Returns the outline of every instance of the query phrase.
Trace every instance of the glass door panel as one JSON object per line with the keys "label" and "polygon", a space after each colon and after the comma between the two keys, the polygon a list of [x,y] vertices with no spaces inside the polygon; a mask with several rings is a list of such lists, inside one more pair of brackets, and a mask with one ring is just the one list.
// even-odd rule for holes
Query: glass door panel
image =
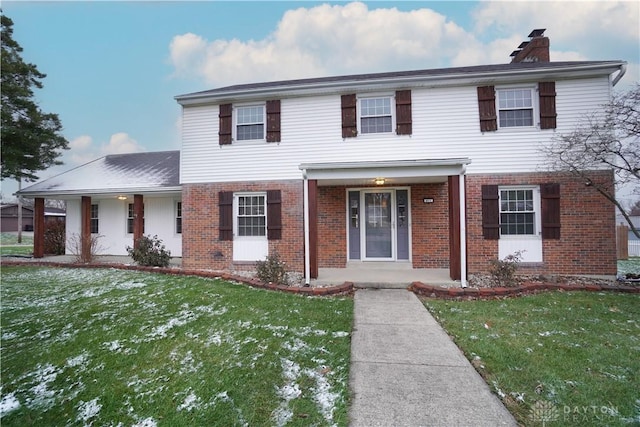
{"label": "glass door panel", "polygon": [[392,226],[392,196],[391,192],[370,192],[364,194],[365,214],[365,250],[366,258],[392,258],[392,237],[393,233]]}

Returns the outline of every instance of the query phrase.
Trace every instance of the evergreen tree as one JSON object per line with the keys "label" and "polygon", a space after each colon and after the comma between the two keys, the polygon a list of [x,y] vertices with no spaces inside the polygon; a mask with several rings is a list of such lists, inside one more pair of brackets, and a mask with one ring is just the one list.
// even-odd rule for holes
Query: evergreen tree
{"label": "evergreen tree", "polygon": [[36,65],[24,62],[21,56],[22,48],[13,38],[13,21],[2,13],[1,18],[1,88],[1,179],[10,178],[21,180],[33,181],[38,179],[36,172],[46,169],[51,166],[63,163],[57,159],[63,150],[68,148],[68,142],[61,134],[62,126],[57,114],[44,113],[35,102],[33,88],[43,88],[41,80],[47,76],[39,71]]}

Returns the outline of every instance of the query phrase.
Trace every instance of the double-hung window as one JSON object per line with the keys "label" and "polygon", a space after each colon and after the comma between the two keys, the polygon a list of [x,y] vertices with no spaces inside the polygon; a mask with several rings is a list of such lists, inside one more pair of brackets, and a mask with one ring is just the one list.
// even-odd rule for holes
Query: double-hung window
{"label": "double-hung window", "polygon": [[517,189],[500,189],[500,234],[503,236],[516,236],[533,235],[537,234],[537,211],[539,204],[538,193],[532,188],[521,188]]}
{"label": "double-hung window", "polygon": [[91,234],[95,234],[99,233],[99,205],[97,204],[92,204],[91,207],[91,213],[90,222]]}
{"label": "double-hung window", "polygon": [[534,126],[534,91],[530,88],[515,88],[511,89],[501,89],[497,90],[497,98],[499,123],[499,127],[503,128],[508,127],[529,127]]}
{"label": "double-hung window", "polygon": [[[134,204],[130,203],[129,205],[128,203],[127,216],[127,233],[131,234],[133,233],[134,225],[134,220],[135,216],[134,209]],[[144,205],[143,207],[143,234],[144,232]]]}
{"label": "double-hung window", "polygon": [[175,225],[175,229],[177,234],[181,234],[182,232],[182,204],[179,200],[177,203],[176,201],[176,212]]}
{"label": "double-hung window", "polygon": [[236,140],[240,141],[253,140],[265,140],[265,105],[254,105],[252,106],[240,106],[236,107]]}
{"label": "double-hung window", "polygon": [[262,194],[253,194],[251,195],[239,195],[237,201],[237,235],[242,237],[255,236],[266,236],[266,196]]}
{"label": "double-hung window", "polygon": [[381,133],[391,133],[393,130],[392,97],[389,96],[385,97],[359,98],[360,129],[360,133],[364,134]]}

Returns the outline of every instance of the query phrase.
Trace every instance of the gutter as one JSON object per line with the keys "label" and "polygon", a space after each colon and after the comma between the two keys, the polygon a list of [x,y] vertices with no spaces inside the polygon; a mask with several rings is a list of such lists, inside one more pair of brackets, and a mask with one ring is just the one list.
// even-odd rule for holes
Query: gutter
{"label": "gutter", "polygon": [[57,197],[75,197],[89,195],[97,195],[101,196],[110,195],[114,196],[128,194],[142,194],[177,193],[182,191],[182,186],[173,186],[171,187],[151,188],[147,187],[125,188],[119,188],[99,190],[84,189],[61,191],[51,191],[43,190],[30,192],[20,191],[13,194],[29,198],[37,198],[39,197],[51,199]]}
{"label": "gutter", "polygon": [[614,79],[612,83],[612,86],[615,87],[616,85],[626,73],[627,68],[627,64],[625,63],[623,63],[620,67],[620,69],[618,73]]}

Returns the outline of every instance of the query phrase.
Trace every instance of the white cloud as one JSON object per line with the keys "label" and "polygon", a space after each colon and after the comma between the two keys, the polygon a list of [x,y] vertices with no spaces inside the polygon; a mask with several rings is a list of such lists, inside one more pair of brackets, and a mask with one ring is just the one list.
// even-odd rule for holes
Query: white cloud
{"label": "white cloud", "polygon": [[175,36],[170,45],[170,59],[177,73],[183,76],[201,78],[209,84],[221,85],[255,81],[262,81],[388,70],[448,66],[451,59],[457,57],[461,45],[479,44],[473,36],[441,14],[425,8],[406,12],[399,11],[395,8],[370,10],[364,3],[355,2],[344,5],[324,5],[287,11],[271,34],[262,40],[241,41],[236,39],[207,41],[191,33]]}
{"label": "white cloud", "polygon": [[91,136],[86,135],[82,135],[74,139],[69,142],[69,148],[72,150],[85,150],[91,146],[92,144],[92,140]]}
{"label": "white cloud", "polygon": [[638,44],[640,28],[640,2],[570,2],[566,1],[514,2],[495,2],[481,2],[472,13],[476,28],[467,30],[438,12],[425,7],[406,12],[393,8],[371,8],[359,2],[298,8],[286,11],[271,34],[259,40],[222,39],[208,40],[199,35],[188,33],[175,36],[169,46],[170,60],[177,76],[203,80],[207,85],[220,86],[251,82],[399,70],[461,66],[510,62],[509,54],[524,40],[532,28],[546,28],[551,41],[551,60],[556,61],[622,59],[634,64],[640,63]]}
{"label": "white cloud", "polygon": [[111,136],[108,144],[102,146],[101,149],[102,154],[106,155],[113,154],[120,154],[140,152],[146,151],[136,140],[132,138],[126,133],[120,132],[121,133],[116,133]]}
{"label": "white cloud", "polygon": [[552,60],[570,60],[575,58],[595,60],[610,59],[622,59],[638,63],[640,54],[639,44],[640,36],[640,3],[636,1],[536,1],[516,2],[492,1],[481,3],[473,13],[477,32],[496,31],[521,34],[522,41],[531,29],[538,28],[546,28],[546,35],[551,38]]}

